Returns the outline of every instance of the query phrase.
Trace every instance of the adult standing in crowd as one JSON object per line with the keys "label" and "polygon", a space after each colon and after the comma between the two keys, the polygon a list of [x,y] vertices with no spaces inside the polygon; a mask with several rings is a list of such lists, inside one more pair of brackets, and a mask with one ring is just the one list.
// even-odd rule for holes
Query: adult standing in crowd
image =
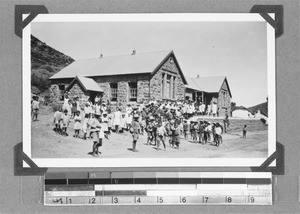
{"label": "adult standing in crowd", "polygon": [[228,113],[226,113],[224,119],[223,118],[224,129],[224,133],[227,133],[228,127],[230,123],[229,122],[229,118]]}
{"label": "adult standing in crowd", "polygon": [[138,114],[134,114],[133,119],[130,130],[132,134],[133,140],[132,151],[134,152],[138,152],[137,148],[136,150],[136,145],[137,141],[139,138],[140,131],[141,129],[139,121],[138,123],[139,116]]}

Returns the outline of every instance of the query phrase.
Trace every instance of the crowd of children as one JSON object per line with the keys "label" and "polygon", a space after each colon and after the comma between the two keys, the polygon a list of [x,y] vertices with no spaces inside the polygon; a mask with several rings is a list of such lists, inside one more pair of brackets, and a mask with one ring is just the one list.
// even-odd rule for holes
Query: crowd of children
{"label": "crowd of children", "polygon": [[[124,112],[120,107],[113,106],[108,103],[104,103],[99,100],[96,104],[89,101],[84,103],[80,103],[78,98],[70,99],[66,95],[63,106],[58,109],[54,114],[55,132],[68,137],[68,127],[72,118],[74,122],[74,133],[73,137],[85,139],[93,139],[92,156],[98,156],[99,152],[99,148],[102,144],[104,138],[108,139],[111,132],[119,133],[128,132],[132,133],[132,151],[137,152],[137,142],[140,135],[147,134],[147,140],[146,145],[154,145],[158,152],[163,146],[163,150],[166,151],[166,141],[170,148],[179,149],[180,145],[180,136],[183,135],[185,139],[191,138],[192,142],[205,144],[208,142],[214,142],[218,147],[222,139],[223,128],[219,123],[211,124],[206,121],[188,121],[189,118],[197,113],[194,102],[177,102],[159,101],[152,100],[147,103],[141,103],[135,107],[128,104]],[[203,109],[202,104],[200,104],[199,109]],[[200,114],[204,114],[202,110],[200,110]]]}

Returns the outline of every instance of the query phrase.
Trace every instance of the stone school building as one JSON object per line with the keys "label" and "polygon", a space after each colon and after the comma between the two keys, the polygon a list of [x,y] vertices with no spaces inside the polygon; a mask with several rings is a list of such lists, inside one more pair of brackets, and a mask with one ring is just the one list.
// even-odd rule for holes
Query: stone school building
{"label": "stone school building", "polygon": [[50,98],[52,101],[63,100],[65,91],[69,92],[70,97],[79,97],[83,102],[89,98],[93,101],[96,95],[100,95],[104,101],[108,101],[114,104],[120,104],[124,107],[128,103],[139,103],[144,101],[157,100],[181,100],[188,99],[196,101],[200,101],[208,104],[214,100],[218,103],[219,111],[219,115],[225,115],[225,112],[230,111],[231,94],[226,77],[210,78],[205,78],[201,77],[193,78],[186,78],[181,69],[173,51],[167,51],[144,53],[137,53],[133,50],[132,54],[106,57],[101,56],[97,58],[78,60],[75,61],[51,77],[51,91]]}
{"label": "stone school building", "polygon": [[52,84],[50,89],[51,91],[51,99],[56,100],[63,99],[64,92],[68,90],[71,97],[76,96],[83,100],[89,97],[93,100],[96,95],[100,94],[103,100],[127,105],[128,102],[137,102],[148,101],[152,99],[161,100],[165,99],[170,100],[185,99],[185,86],[187,82],[184,76],[173,51],[168,51],[145,53],[136,54],[134,50],[133,53],[129,55],[112,56],[81,60],[77,60],[54,75],[50,79]]}

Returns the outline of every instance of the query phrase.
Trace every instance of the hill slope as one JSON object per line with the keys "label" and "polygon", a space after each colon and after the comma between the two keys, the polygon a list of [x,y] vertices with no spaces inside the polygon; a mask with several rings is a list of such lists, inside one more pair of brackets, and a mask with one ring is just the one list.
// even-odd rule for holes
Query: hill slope
{"label": "hill slope", "polygon": [[39,94],[45,92],[49,88],[50,84],[49,77],[50,77],[65,67],[72,63],[74,59],[54,49],[38,39],[31,34],[31,89],[32,93]]}

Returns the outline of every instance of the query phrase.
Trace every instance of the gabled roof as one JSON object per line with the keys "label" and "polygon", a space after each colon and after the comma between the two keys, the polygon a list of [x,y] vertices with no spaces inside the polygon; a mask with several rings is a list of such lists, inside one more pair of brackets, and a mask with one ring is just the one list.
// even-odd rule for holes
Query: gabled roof
{"label": "gabled roof", "polygon": [[247,108],[254,114],[255,114],[259,111],[257,110],[260,110],[260,113],[267,117],[268,117],[268,102],[265,102],[260,104]]}
{"label": "gabled roof", "polygon": [[85,77],[81,77],[77,76],[75,78],[70,84],[67,88],[66,90],[68,91],[74,84],[76,81],[82,86],[85,91],[91,91],[102,92],[104,91],[93,79]]}
{"label": "gabled roof", "polygon": [[231,94],[230,89],[227,80],[228,79],[224,76],[214,76],[210,77],[190,77],[186,78],[188,83],[187,88],[190,88],[194,90],[207,92],[210,93],[219,93],[219,92],[224,81],[226,81],[227,87],[228,87],[230,96],[231,96]]}
{"label": "gabled roof", "polygon": [[138,53],[127,55],[111,56],[105,57],[80,60],[75,61],[51,77],[50,79],[74,78],[78,75],[79,76],[91,77],[100,76],[116,75],[133,74],[149,74],[155,72],[166,59],[172,54],[174,57],[184,82],[187,82],[179,66],[175,56],[173,51],[161,51],[159,52]]}
{"label": "gabled roof", "polygon": [[235,107],[231,109],[231,111],[240,110],[245,110],[251,113],[252,113],[249,109],[243,106],[235,106]]}

